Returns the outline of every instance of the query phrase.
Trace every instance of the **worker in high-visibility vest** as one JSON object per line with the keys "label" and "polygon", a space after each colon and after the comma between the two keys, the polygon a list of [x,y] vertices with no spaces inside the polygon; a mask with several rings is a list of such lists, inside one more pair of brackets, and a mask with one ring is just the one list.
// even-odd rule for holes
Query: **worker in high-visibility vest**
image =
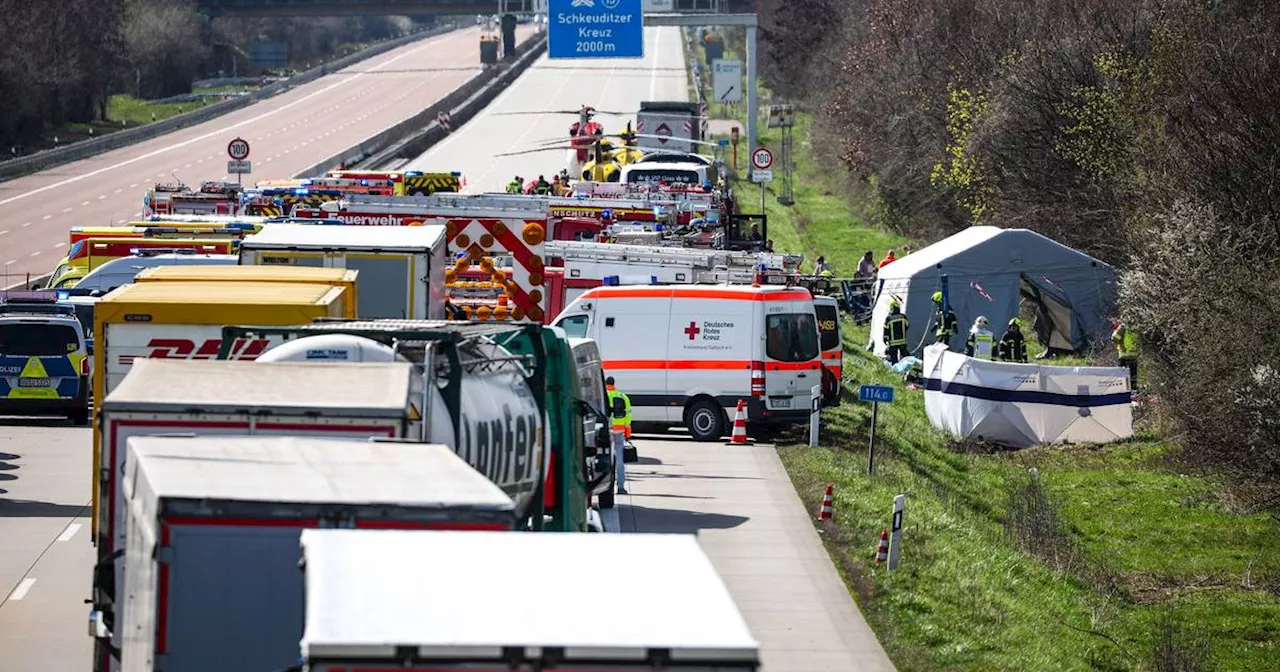
{"label": "worker in high-visibility vest", "polygon": [[895,364],[908,354],[907,343],[907,337],[909,326],[909,319],[900,312],[900,306],[898,300],[894,299],[889,303],[890,311],[885,319],[883,331],[883,340],[886,347],[886,355],[890,364]]}
{"label": "worker in high-visibility vest", "polygon": [[[625,488],[625,442],[631,438],[631,424],[632,412],[629,397],[624,393],[616,389],[614,377],[610,376],[605,380],[611,426],[614,432],[620,432],[624,440],[614,444],[614,456],[617,487],[617,494],[628,494]],[[616,399],[621,399],[624,409],[624,415],[619,417],[614,415],[613,410]]]}
{"label": "worker in high-visibility vest", "polygon": [[1122,322],[1117,318],[1113,318],[1112,322],[1114,330],[1111,337],[1112,341],[1116,344],[1118,356],[1121,363],[1129,369],[1130,387],[1132,391],[1136,391],[1138,383],[1138,368],[1139,346],[1137,333]]}

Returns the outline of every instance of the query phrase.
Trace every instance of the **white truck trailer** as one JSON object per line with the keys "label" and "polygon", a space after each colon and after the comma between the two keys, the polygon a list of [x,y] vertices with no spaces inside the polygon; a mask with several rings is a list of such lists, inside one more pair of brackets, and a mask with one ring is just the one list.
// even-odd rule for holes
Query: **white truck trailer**
{"label": "white truck trailer", "polygon": [[125,498],[128,503],[127,584],[121,625],[125,672],[225,672],[229,670],[275,671],[296,663],[303,629],[304,578],[298,567],[300,532],[309,527],[346,527],[386,530],[511,530],[515,523],[514,502],[445,446],[310,438],[258,437],[135,437],[129,440]]}
{"label": "white truck trailer", "polygon": [[[436,672],[495,670],[538,670],[542,672],[676,670],[683,672],[754,672],[760,668],[759,648],[724,583],[692,535],[638,534],[542,535],[483,532],[308,530],[301,537],[306,589],[305,628],[300,647],[305,671],[337,672],[409,669]],[[583,561],[592,558],[603,560],[609,577],[642,577],[643,587],[626,592],[625,608],[610,610],[606,617],[584,605]],[[521,572],[511,571],[513,559],[518,559]]]}
{"label": "white truck trailer", "polygon": [[360,226],[289,224],[271,224],[258,233],[245,237],[240,246],[241,265],[288,265],[354,269],[359,271],[356,301],[360,318],[442,319],[444,315],[445,272],[447,264],[445,227],[438,225],[414,226]]}
{"label": "white truck trailer", "polygon": [[[102,467],[97,479],[96,536],[99,563],[94,572],[91,622],[102,624],[91,632],[110,632],[124,594],[125,501],[122,482],[133,475],[126,470],[127,442],[132,437],[157,434],[321,436],[339,438],[404,438],[414,415],[413,366],[407,363],[305,365],[224,360],[137,359],[121,383],[101,402],[99,414],[101,444],[97,447]],[[101,640],[95,669],[108,670],[110,648],[121,646],[117,636]]]}

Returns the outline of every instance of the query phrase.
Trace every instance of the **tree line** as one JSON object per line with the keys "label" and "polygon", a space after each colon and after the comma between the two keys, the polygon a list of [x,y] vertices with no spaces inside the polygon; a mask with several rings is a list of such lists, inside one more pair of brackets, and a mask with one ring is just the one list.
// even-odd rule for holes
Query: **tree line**
{"label": "tree line", "polygon": [[247,63],[248,45],[260,41],[286,42],[293,63],[313,63],[335,54],[343,44],[385,39],[405,34],[411,28],[408,17],[305,18],[209,18],[200,14],[191,0],[60,0],[54,10],[45,3],[22,0],[0,0],[0,99],[7,101],[0,111],[0,146],[20,145],[64,124],[107,121],[107,101],[112,94],[125,93],[144,98],[159,98],[191,92],[193,80],[203,77],[253,74]]}
{"label": "tree line", "polygon": [[1266,0],[761,0],[763,72],[774,94],[802,102],[816,114],[811,140],[826,162],[840,166],[849,188],[879,224],[927,242],[975,224],[1033,229],[1116,265],[1122,272],[1120,315],[1140,332],[1162,423],[1198,457],[1212,461],[1256,483],[1280,484],[1280,109],[1280,3]]}

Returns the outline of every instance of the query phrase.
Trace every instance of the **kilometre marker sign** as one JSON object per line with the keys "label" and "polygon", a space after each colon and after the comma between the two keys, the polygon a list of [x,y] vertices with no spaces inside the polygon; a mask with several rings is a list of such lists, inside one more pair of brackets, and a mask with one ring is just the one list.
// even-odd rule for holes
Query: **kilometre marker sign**
{"label": "kilometre marker sign", "polygon": [[227,149],[229,157],[235,161],[243,161],[250,155],[250,146],[247,140],[237,137],[228,144]]}
{"label": "kilometre marker sign", "polygon": [[643,18],[641,0],[550,0],[548,7],[548,58],[553,59],[596,58],[643,58],[644,52]]}

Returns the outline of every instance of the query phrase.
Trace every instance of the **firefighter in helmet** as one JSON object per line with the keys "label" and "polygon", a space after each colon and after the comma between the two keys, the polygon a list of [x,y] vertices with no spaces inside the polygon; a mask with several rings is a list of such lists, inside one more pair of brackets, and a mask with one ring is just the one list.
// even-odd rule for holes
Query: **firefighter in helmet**
{"label": "firefighter in helmet", "polygon": [[891,364],[895,364],[908,354],[907,345],[907,335],[909,327],[909,319],[900,310],[900,305],[897,299],[891,299],[889,306],[890,311],[885,320],[884,325],[883,340],[886,347],[886,356]]}

